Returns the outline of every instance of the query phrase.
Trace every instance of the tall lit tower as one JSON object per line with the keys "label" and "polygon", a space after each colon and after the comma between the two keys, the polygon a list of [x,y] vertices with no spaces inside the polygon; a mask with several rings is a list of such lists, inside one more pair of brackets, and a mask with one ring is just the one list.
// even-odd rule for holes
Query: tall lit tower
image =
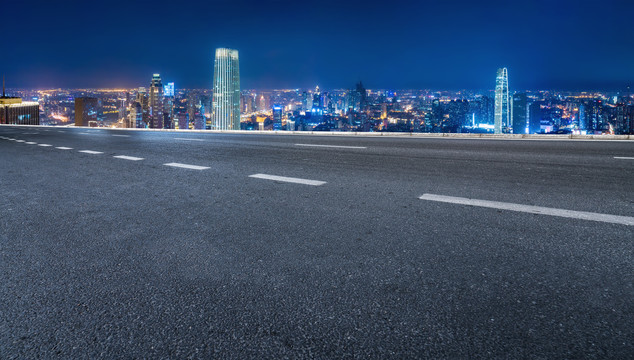
{"label": "tall lit tower", "polygon": [[499,68],[497,72],[495,94],[494,133],[499,134],[503,132],[507,132],[511,124],[510,121],[510,108],[508,80],[508,73],[507,68]]}
{"label": "tall lit tower", "polygon": [[160,75],[161,74],[153,74],[153,76],[150,87],[149,92],[149,99],[148,103],[149,111],[149,120],[151,128],[164,128],[163,103],[163,95],[164,89]]}
{"label": "tall lit tower", "polygon": [[212,129],[221,130],[240,130],[240,83],[238,50],[223,48],[217,48],[215,55],[213,93],[213,100],[212,105],[213,109],[212,122]]}

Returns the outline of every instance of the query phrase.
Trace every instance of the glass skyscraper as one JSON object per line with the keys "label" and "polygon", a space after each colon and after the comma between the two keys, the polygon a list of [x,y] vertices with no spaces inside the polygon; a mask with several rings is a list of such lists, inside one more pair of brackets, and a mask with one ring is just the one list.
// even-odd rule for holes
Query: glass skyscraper
{"label": "glass skyscraper", "polygon": [[160,75],[161,74],[153,74],[149,92],[149,109],[150,127],[160,129],[164,128],[163,101],[163,93],[164,89]]}
{"label": "glass skyscraper", "polygon": [[217,48],[215,55],[213,93],[213,99],[212,103],[213,109],[211,128],[215,130],[240,130],[240,83],[238,50],[223,48]]}
{"label": "glass skyscraper", "polygon": [[495,134],[499,134],[503,132],[508,132],[511,125],[510,120],[510,108],[508,78],[508,73],[507,68],[499,68],[497,71],[495,94],[494,130]]}

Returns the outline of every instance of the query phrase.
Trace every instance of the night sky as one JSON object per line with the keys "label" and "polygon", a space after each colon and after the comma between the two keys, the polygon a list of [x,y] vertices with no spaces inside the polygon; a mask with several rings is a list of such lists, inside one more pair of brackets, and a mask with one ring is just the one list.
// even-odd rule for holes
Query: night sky
{"label": "night sky", "polygon": [[511,90],[528,89],[621,89],[634,81],[634,1],[535,0],[513,1],[332,1],[328,0],[270,1],[162,1],[19,1],[4,1],[0,11],[2,38],[0,53],[0,72],[7,74],[7,87],[24,88],[79,87],[125,87],[148,86],[153,72],[159,72],[165,81],[174,81],[180,88],[212,88],[213,56],[215,47],[230,47],[240,50],[241,88],[297,88],[301,87],[348,88],[361,79],[368,88],[493,89],[497,67],[508,66]]}

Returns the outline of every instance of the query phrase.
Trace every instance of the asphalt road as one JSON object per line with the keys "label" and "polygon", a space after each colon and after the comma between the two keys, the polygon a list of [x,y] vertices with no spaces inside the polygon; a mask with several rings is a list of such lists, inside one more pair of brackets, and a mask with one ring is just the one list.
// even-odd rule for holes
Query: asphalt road
{"label": "asphalt road", "polygon": [[[0,126],[0,358],[506,358],[631,358],[634,353],[634,225],[548,215],[418,199],[423,193],[634,218],[634,141],[607,141],[390,138],[208,134]],[[290,177],[292,181],[267,179],[271,176]]]}

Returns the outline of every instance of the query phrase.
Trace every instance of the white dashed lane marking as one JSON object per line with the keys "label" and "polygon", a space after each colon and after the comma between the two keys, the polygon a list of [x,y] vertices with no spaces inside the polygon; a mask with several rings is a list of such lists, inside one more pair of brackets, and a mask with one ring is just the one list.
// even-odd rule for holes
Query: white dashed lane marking
{"label": "white dashed lane marking", "polygon": [[119,137],[130,137],[130,135],[117,134],[113,134],[112,136]]}
{"label": "white dashed lane marking", "polygon": [[56,147],[56,149],[66,150],[70,150],[74,148],[66,147]]}
{"label": "white dashed lane marking", "polygon": [[30,144],[33,145],[38,143],[35,142],[25,142],[25,144]]}
{"label": "white dashed lane marking", "polygon": [[137,161],[144,160],[144,158],[135,157],[122,155],[117,155],[119,156],[112,156],[115,158],[127,160],[133,161]]}
{"label": "white dashed lane marking", "polygon": [[178,163],[167,163],[162,165],[173,167],[183,168],[197,170],[203,170],[211,168],[209,167],[200,166],[187,164]]}
{"label": "white dashed lane marking", "polygon": [[88,150],[80,150],[79,152],[83,153],[92,154],[103,154],[103,152]]}
{"label": "white dashed lane marking", "polygon": [[319,186],[327,183],[322,181],[297,178],[280,176],[264,174],[253,174],[248,177],[255,178],[269,180],[285,182],[301,184],[315,186]]}
{"label": "white dashed lane marking", "polygon": [[47,144],[38,144],[38,146],[46,147],[50,147],[53,145]]}
{"label": "white dashed lane marking", "polygon": [[619,224],[634,226],[634,217],[587,212],[527,205],[494,201],[482,200],[448,196],[431,194],[424,194],[418,198],[424,200],[481,207],[520,212],[569,218],[594,221]]}
{"label": "white dashed lane marking", "polygon": [[634,160],[634,157],[622,157],[616,156],[613,158],[617,159],[632,160]]}

